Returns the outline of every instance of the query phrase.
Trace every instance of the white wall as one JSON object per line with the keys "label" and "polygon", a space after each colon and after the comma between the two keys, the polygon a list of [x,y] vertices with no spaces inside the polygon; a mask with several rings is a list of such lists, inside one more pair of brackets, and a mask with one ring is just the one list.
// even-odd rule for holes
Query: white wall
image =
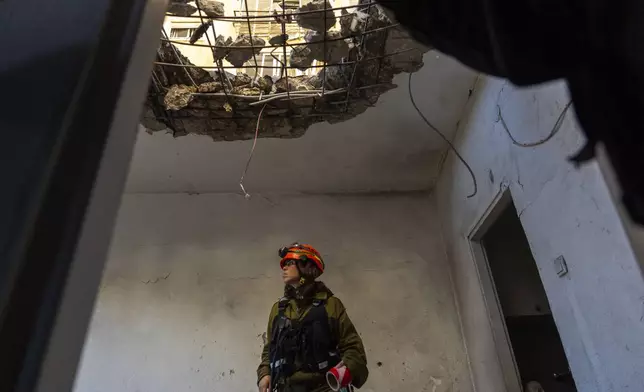
{"label": "white wall", "polygon": [[263,196],[256,193],[249,201],[236,194],[204,195],[169,194],[165,195],[125,195],[77,381],[76,392],[195,391],[256,391],[255,374],[270,306],[281,296],[277,248],[294,240],[310,242],[320,249],[328,266],[322,279],[342,299],[366,346],[371,376],[363,391],[472,391],[437,218],[432,200],[425,194],[365,196]]}
{"label": "white wall", "polygon": [[[528,149],[513,146],[497,119],[496,103],[500,104],[505,119],[517,139],[532,142],[546,135],[569,98],[561,84],[519,91],[501,81],[492,78],[482,80],[477,87],[469,116],[464,119],[455,144],[474,169],[479,183],[479,194],[471,199],[465,198],[472,188],[468,173],[450,153],[437,186],[437,198],[468,351],[478,391],[504,391],[502,380],[475,268],[466,237],[504,183],[508,184],[542,278],[579,391],[643,391],[644,385],[644,282],[598,168],[594,163],[576,170],[565,160],[584,143],[571,110],[559,134],[545,145]],[[566,258],[570,272],[565,278],[557,277],[552,261],[560,254]]]}
{"label": "white wall", "polygon": [[[352,192],[429,190],[437,177],[440,157],[444,149],[444,142],[424,124],[411,105],[407,90],[408,74],[400,74],[393,80],[400,86],[382,95],[376,106],[348,121],[336,124],[321,123],[311,126],[303,137],[296,139],[259,139],[245,183],[250,192],[278,191],[283,192]],[[170,134],[139,132],[126,191],[133,193],[212,192],[239,192],[239,179],[247,161],[252,141],[224,142],[213,143],[209,137],[189,135],[175,139]],[[414,92],[417,103],[438,128],[448,135],[453,135],[475,79],[475,73],[446,56],[431,51],[424,56],[425,66],[414,75]]]}

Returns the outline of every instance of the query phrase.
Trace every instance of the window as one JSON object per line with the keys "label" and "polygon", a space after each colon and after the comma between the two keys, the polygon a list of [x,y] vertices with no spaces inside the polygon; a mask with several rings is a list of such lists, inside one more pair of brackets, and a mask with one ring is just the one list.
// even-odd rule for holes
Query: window
{"label": "window", "polygon": [[172,28],[170,32],[170,38],[180,40],[189,40],[193,33],[195,32],[196,28]]}

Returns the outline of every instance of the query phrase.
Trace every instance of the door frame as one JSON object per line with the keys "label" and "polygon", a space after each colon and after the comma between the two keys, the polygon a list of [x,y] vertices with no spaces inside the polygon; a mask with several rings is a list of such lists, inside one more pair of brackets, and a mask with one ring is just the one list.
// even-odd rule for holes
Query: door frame
{"label": "door frame", "polygon": [[502,184],[499,190],[483,213],[474,223],[467,236],[471,254],[475,267],[480,287],[492,333],[496,353],[501,369],[505,386],[506,392],[523,392],[518,368],[511,345],[503,313],[493,279],[490,267],[483,244],[482,239],[504,210],[511,205],[513,199],[508,184]]}

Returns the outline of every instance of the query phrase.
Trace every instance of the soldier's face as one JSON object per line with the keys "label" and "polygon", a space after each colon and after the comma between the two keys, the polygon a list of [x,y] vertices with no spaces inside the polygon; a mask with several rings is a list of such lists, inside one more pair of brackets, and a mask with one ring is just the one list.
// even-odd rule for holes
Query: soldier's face
{"label": "soldier's face", "polygon": [[288,285],[289,284],[295,284],[299,282],[300,276],[294,260],[287,260],[284,264],[282,271],[282,278],[284,283]]}

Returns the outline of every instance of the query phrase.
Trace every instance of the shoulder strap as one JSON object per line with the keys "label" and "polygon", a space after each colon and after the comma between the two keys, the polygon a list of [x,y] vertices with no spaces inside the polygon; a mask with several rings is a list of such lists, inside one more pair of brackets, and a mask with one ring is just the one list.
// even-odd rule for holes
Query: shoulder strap
{"label": "shoulder strap", "polygon": [[285,297],[281,298],[278,304],[277,325],[280,330],[285,327],[285,326],[287,322],[287,318],[285,314],[285,311],[289,304],[289,299]]}
{"label": "shoulder strap", "polygon": [[279,313],[283,313],[288,305],[289,301],[289,299],[285,297],[283,297],[278,301],[278,305]]}

